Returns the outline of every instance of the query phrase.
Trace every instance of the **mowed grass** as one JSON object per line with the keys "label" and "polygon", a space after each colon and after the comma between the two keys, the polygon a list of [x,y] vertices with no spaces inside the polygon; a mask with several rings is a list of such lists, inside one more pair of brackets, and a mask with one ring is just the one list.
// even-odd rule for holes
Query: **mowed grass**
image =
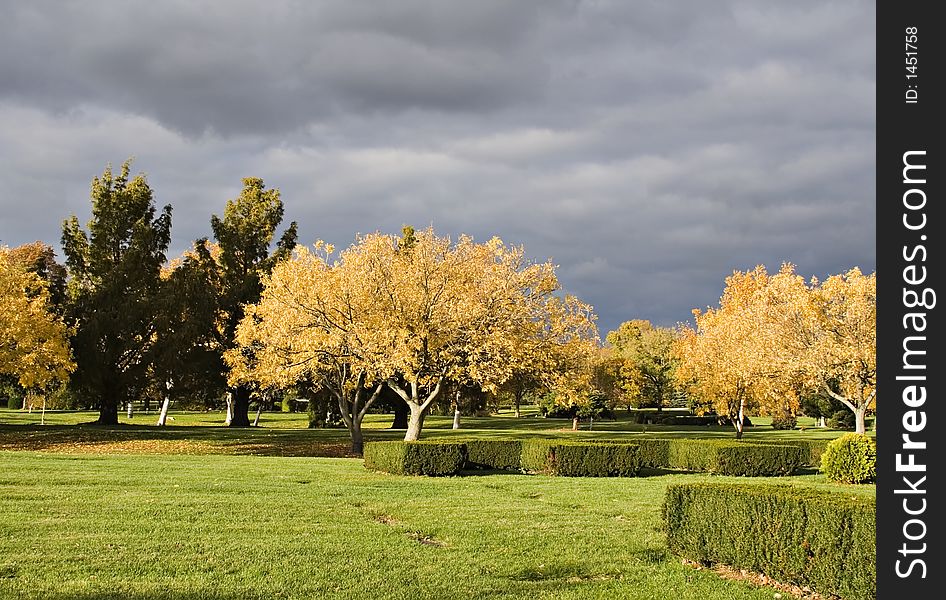
{"label": "mowed grass", "polygon": [[[0,450],[0,597],[30,599],[120,599],[433,598],[771,599],[777,590],[723,579],[710,570],[695,570],[668,553],[660,524],[660,506],[668,483],[711,479],[704,475],[670,475],[628,479],[560,478],[506,474],[473,475],[448,478],[401,477],[366,471],[360,459],[207,455],[73,455]],[[819,474],[778,479],[792,484],[830,487]],[[871,486],[858,486],[851,493],[874,493]]]}
{"label": "mowed grass", "polygon": [[[263,413],[258,427],[233,429],[223,426],[223,414],[216,412],[175,412],[167,427],[156,427],[157,414],[139,412],[130,420],[122,413],[119,426],[107,427],[88,424],[98,416],[90,411],[48,411],[40,424],[41,416],[35,411],[0,410],[0,450],[26,450],[75,453],[174,454],[248,454],[255,455],[349,457],[350,439],[345,428],[307,429],[308,419],[304,413]],[[425,422],[422,439],[559,437],[571,439],[599,439],[632,441],[636,436],[667,437],[734,438],[734,429],[727,426],[669,426],[636,424],[622,411],[616,421],[598,420],[589,428],[589,422],[583,422],[579,431],[571,431],[571,419],[548,419],[535,416],[516,418],[510,413],[487,417],[464,417],[458,430],[452,430],[452,417],[430,415]],[[800,418],[804,430],[776,431],[769,426],[770,419],[755,417],[755,426],[746,429],[746,439],[829,439],[841,435],[844,431],[812,427],[813,420]],[[405,430],[391,430],[392,415],[372,414],[366,417],[364,427],[366,441],[402,439]]]}

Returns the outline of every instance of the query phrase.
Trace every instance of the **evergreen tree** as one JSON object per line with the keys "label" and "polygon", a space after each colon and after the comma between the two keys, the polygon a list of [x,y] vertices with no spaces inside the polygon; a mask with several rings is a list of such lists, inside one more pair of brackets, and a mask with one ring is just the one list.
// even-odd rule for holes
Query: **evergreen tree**
{"label": "evergreen tree", "polygon": [[75,215],[63,222],[62,242],[69,277],[66,315],[77,326],[71,340],[77,367],[70,382],[76,391],[93,399],[99,411],[98,424],[117,424],[119,407],[126,402],[137,399],[143,392],[147,382],[147,374],[153,360],[157,326],[157,305],[161,288],[160,271],[170,239],[171,208],[168,204],[157,217],[151,189],[142,173],[130,179],[130,160],[123,164],[117,177],[108,166],[101,176],[93,179],[91,189],[92,217],[84,230]]}

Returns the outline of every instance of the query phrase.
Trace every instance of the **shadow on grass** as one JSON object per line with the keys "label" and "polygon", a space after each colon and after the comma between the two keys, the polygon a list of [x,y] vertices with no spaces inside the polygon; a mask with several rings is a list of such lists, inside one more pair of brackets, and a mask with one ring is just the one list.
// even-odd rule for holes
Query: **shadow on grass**
{"label": "shadow on grass", "polygon": [[507,475],[523,475],[524,473],[520,471],[497,469],[464,469],[456,475],[460,477],[479,477],[484,476]]}

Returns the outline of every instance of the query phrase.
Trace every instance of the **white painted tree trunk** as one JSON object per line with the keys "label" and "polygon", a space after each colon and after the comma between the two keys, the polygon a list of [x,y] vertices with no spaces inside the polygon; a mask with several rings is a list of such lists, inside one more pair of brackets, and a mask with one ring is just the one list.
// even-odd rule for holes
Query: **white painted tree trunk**
{"label": "white painted tree trunk", "polygon": [[572,430],[574,431],[578,431],[579,427],[579,419],[577,416],[573,418]]}
{"label": "white painted tree trunk", "polygon": [[823,428],[827,427],[826,426],[826,421],[824,416],[820,416],[819,418],[818,427]]}
{"label": "white painted tree trunk", "polygon": [[166,395],[163,402],[159,418],[157,422],[157,426],[166,426],[167,415],[169,407],[170,399],[169,395]]}
{"label": "white painted tree trunk", "polygon": [[42,411],[41,420],[41,425],[44,425],[45,423],[46,400],[45,394],[43,397]]}
{"label": "white painted tree trunk", "polygon": [[455,409],[452,429],[459,429],[460,427],[460,418],[461,414],[459,409]]}
{"label": "white painted tree trunk", "polygon": [[225,425],[229,426],[231,422],[233,415],[233,406],[232,393],[228,392],[226,395],[226,404],[227,408],[226,413]]}
{"label": "white painted tree trunk", "polygon": [[262,408],[262,403],[259,403],[255,418],[252,425],[255,427],[258,426]]}
{"label": "white painted tree trunk", "polygon": [[744,410],[745,402],[743,398],[740,401],[739,407],[734,424],[736,429],[736,439],[741,439],[743,435],[744,423]]}
{"label": "white painted tree trunk", "polygon": [[856,425],[855,432],[861,434],[866,434],[866,405],[862,405],[857,407],[854,412],[855,416],[855,421]]}
{"label": "white painted tree trunk", "polygon": [[133,416],[133,404],[130,400],[127,404],[127,418],[132,420]]}

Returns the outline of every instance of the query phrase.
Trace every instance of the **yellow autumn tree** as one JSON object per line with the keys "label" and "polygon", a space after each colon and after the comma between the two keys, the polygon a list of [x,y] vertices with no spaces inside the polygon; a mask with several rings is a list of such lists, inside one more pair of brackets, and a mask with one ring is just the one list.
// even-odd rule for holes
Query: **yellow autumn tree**
{"label": "yellow autumn tree", "polygon": [[821,282],[813,279],[808,283],[796,273],[792,264],[786,263],[775,276],[769,276],[762,265],[747,273],[736,272],[729,278],[719,308],[695,312],[697,329],[684,328],[682,338],[674,350],[681,360],[679,380],[687,385],[691,393],[712,405],[721,413],[733,416],[751,407],[765,413],[796,412],[803,391],[822,391],[844,404],[855,413],[858,433],[865,432],[864,415],[876,398],[876,276],[865,276],[856,268]]}
{"label": "yellow autumn tree", "polygon": [[47,284],[35,274],[27,271],[11,257],[9,248],[1,247],[0,252],[0,373],[14,376],[22,387],[28,390],[43,391],[56,382],[65,382],[75,367],[68,342],[68,330],[61,320],[50,312]]}
{"label": "yellow autumn tree", "polygon": [[596,316],[590,306],[573,296],[560,297],[552,296],[540,304],[541,314],[537,314],[535,319],[524,319],[517,330],[510,331],[509,335],[516,335],[516,362],[508,379],[502,384],[502,388],[513,396],[515,414],[520,417],[520,404],[527,393],[551,392],[557,402],[567,405],[582,405],[588,402],[590,392],[594,386],[595,362],[598,357],[598,334],[594,324]]}
{"label": "yellow autumn tree", "polygon": [[635,399],[635,403],[641,407],[656,407],[658,414],[671,401],[676,391],[674,373],[677,362],[671,353],[672,345],[678,334],[674,329],[654,326],[647,320],[631,320],[623,323],[615,330],[608,333],[606,339],[614,350],[616,358],[621,362],[619,374],[621,385],[627,395]]}
{"label": "yellow autumn tree", "polygon": [[804,308],[804,317],[785,339],[784,352],[798,357],[797,369],[804,377],[809,386],[819,388],[849,408],[855,414],[856,432],[865,434],[865,413],[876,401],[876,274],[865,275],[856,267],[842,274],[832,275],[822,282],[812,281]]}
{"label": "yellow autumn tree", "polygon": [[696,328],[682,327],[680,338],[674,343],[672,353],[679,362],[675,375],[678,383],[694,398],[729,418],[734,425],[737,439],[742,437],[744,416],[749,409],[759,409],[763,412],[775,412],[791,401],[791,395],[784,393],[781,373],[773,362],[774,350],[767,305],[770,277],[762,265],[745,273],[737,271],[726,279],[726,286],[717,308],[709,308],[704,312],[693,310]]}
{"label": "yellow autumn tree", "polygon": [[381,373],[373,367],[377,349],[371,345],[369,312],[373,298],[364,291],[358,272],[342,256],[343,262],[331,262],[332,246],[318,242],[313,251],[298,245],[290,259],[277,263],[272,272],[262,279],[263,288],[260,303],[246,307],[246,314],[236,330],[236,346],[223,355],[230,368],[230,385],[256,384],[261,387],[286,388],[302,380],[309,380],[330,393],[337,401],[341,415],[350,433],[353,453],[361,454],[363,449],[362,420],[381,392],[383,381]]}
{"label": "yellow autumn tree", "polygon": [[284,383],[309,373],[333,391],[348,389],[344,411],[355,442],[357,424],[380,390],[383,382],[409,406],[410,414],[405,440],[418,440],[427,412],[447,384],[476,385],[489,392],[527,369],[570,394],[581,377],[575,371],[583,348],[597,339],[592,308],[574,298],[555,295],[559,288],[552,264],[526,262],[522,248],[507,246],[497,238],[478,244],[466,235],[453,242],[429,229],[417,232],[406,228],[403,238],[377,233],[364,236],[332,261],[330,248],[318,243],[314,252],[298,247],[292,260],[277,266],[264,284],[262,302],[248,311],[238,334],[239,351],[227,354],[237,376]]}

